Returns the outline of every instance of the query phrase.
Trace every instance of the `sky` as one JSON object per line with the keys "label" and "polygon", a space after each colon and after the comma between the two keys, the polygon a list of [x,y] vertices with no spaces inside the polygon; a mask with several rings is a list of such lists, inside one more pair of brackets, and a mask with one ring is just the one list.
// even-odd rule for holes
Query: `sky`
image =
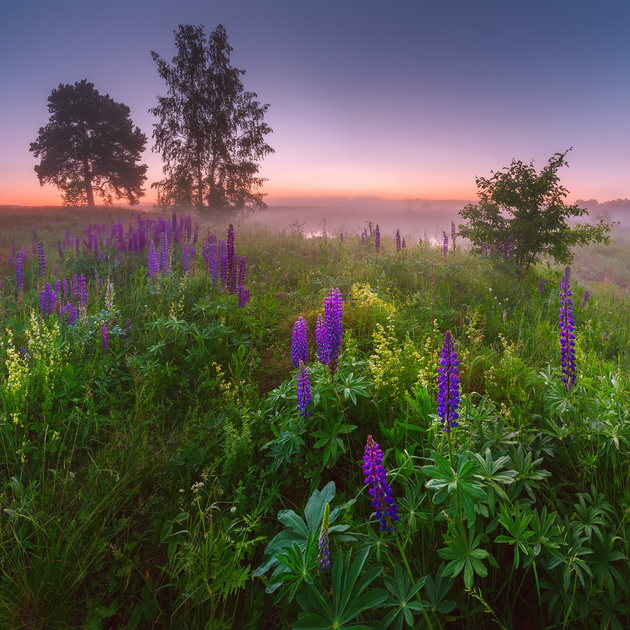
{"label": "sky", "polygon": [[517,159],[543,169],[551,155],[573,147],[559,175],[572,203],[577,198],[603,201],[630,196],[630,2],[623,0],[242,0],[17,0],[3,4],[0,38],[0,204],[45,205],[62,203],[59,191],[51,185],[40,186],[33,168],[38,162],[28,148],[48,119],[47,98],[56,87],[86,79],[100,92],[130,107],[132,120],[149,138],[143,160],[148,166],[145,202],[155,200],[150,184],[163,178],[161,156],[151,151],[154,118],[148,111],[167,90],[149,53],[153,50],[169,62],[176,55],[174,33],[180,24],[204,25],[208,34],[220,23],[226,28],[233,66],[246,71],[242,84],[270,106],[265,120],[274,131],[265,138],[275,151],[260,164],[268,204],[330,198],[445,199],[476,199],[475,177],[486,177]]}

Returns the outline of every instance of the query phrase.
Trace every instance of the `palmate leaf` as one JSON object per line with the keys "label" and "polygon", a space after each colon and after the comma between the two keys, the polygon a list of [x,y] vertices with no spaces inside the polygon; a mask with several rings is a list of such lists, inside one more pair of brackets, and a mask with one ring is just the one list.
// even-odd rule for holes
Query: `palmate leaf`
{"label": "palmate leaf", "polygon": [[359,615],[382,605],[388,597],[387,591],[380,589],[365,591],[382,571],[382,567],[375,567],[362,573],[370,549],[363,549],[358,554],[352,563],[352,551],[349,551],[344,559],[342,551],[338,552],[333,563],[332,580],[332,600],[324,590],[315,588],[312,584],[308,586],[306,592],[297,596],[297,600],[306,614],[293,625],[294,629],[318,628],[355,629],[370,627],[356,621]]}
{"label": "palmate leaf", "polygon": [[386,607],[394,607],[394,610],[387,614],[383,620],[385,627],[395,630],[401,630],[403,625],[403,620],[408,626],[413,627],[413,612],[419,613],[425,608],[429,608],[429,603],[425,601],[414,599],[419,590],[423,587],[427,579],[426,575],[412,585],[408,575],[403,572],[399,564],[394,565],[394,577],[388,576],[384,578],[385,585],[390,593],[390,596],[385,604]]}
{"label": "palmate leaf", "polygon": [[[278,513],[278,519],[286,528],[274,537],[266,547],[264,553],[269,556],[268,560],[254,571],[253,576],[259,577],[275,566],[274,571],[267,586],[266,592],[271,593],[278,589],[283,582],[279,575],[287,572],[287,564],[280,561],[280,555],[286,555],[286,550],[296,543],[301,551],[305,556],[303,561],[306,566],[311,566],[311,559],[317,555],[312,547],[310,555],[306,554],[309,542],[317,539],[321,525],[325,505],[333,500],[336,492],[335,485],[331,480],[322,491],[315,490],[309,499],[304,511],[305,520],[292,510],[283,510]],[[353,504],[356,500],[352,499],[345,504],[334,508],[330,511],[329,524],[329,535],[337,537],[341,540],[355,540],[351,534],[344,534],[349,527],[348,525],[333,525],[343,509]]]}
{"label": "palmate leaf", "polygon": [[438,550],[440,557],[450,561],[444,569],[443,576],[455,578],[463,569],[464,573],[464,583],[467,588],[472,588],[474,573],[482,577],[487,577],[487,569],[482,561],[487,558],[493,566],[498,566],[493,557],[486,551],[480,548],[480,543],[484,533],[476,534],[474,525],[470,526],[467,532],[462,521],[458,520],[449,524],[448,531],[444,536],[446,547]]}
{"label": "palmate leaf", "polygon": [[468,453],[464,452],[459,458],[457,470],[453,469],[448,461],[441,455],[433,450],[432,455],[435,465],[422,466],[422,471],[431,478],[427,483],[425,487],[437,491],[432,499],[435,504],[441,503],[449,497],[454,502],[456,507],[461,507],[467,519],[472,523],[476,518],[474,506],[474,500],[488,499],[482,484],[478,479],[479,463],[474,459],[468,459]]}

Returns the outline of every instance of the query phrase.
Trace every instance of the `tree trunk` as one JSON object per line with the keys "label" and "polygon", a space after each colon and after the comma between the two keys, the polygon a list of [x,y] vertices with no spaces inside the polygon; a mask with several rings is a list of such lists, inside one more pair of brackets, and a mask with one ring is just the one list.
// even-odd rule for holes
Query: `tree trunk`
{"label": "tree trunk", "polygon": [[85,154],[83,159],[84,171],[84,179],[87,202],[87,207],[95,207],[94,195],[91,183],[91,176],[89,160]]}

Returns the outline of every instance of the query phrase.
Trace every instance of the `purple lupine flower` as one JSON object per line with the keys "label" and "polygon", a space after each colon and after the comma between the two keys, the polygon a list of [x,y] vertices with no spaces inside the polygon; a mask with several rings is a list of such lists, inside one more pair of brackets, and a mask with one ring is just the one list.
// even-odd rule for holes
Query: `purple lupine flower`
{"label": "purple lupine flower", "polygon": [[230,223],[228,228],[227,237],[227,249],[228,261],[231,262],[234,256],[235,252],[234,242],[235,238],[233,225]]}
{"label": "purple lupine flower", "polygon": [[241,255],[239,263],[238,280],[238,286],[244,286],[246,278],[246,257]]}
{"label": "purple lupine flower", "polygon": [[343,231],[342,233],[341,231],[340,236],[340,242],[343,243],[344,241]]}
{"label": "purple lupine flower", "polygon": [[227,254],[223,254],[220,258],[220,274],[221,284],[224,289],[227,288],[228,276],[228,261]]}
{"label": "purple lupine flower", "polygon": [[148,261],[148,273],[149,279],[158,273],[159,267],[155,245],[153,239],[150,242],[150,249]]}
{"label": "purple lupine flower", "polygon": [[78,281],[78,285],[79,301],[80,305],[87,307],[87,283],[85,278],[83,274],[80,274]]}
{"label": "purple lupine flower", "polygon": [[336,371],[336,364],[339,356],[342,339],[343,328],[342,325],[343,300],[342,295],[339,288],[331,289],[325,300],[324,315],[328,337],[329,359],[329,366],[332,374]]}
{"label": "purple lupine flower", "polygon": [[308,363],[308,358],[307,335],[306,322],[301,315],[294,324],[292,336],[292,362],[294,367],[298,367],[301,362]]}
{"label": "purple lupine flower", "polygon": [[239,284],[237,293],[238,297],[238,307],[243,308],[247,302],[249,302],[250,291],[243,286]]}
{"label": "purple lupine flower", "polygon": [[307,370],[303,361],[300,360],[297,381],[297,406],[299,415],[305,418],[310,414],[307,410],[311,400],[311,396],[310,383]]}
{"label": "purple lupine flower", "polygon": [[570,283],[570,269],[567,265],[564,275],[560,284],[560,316],[559,321],[561,349],[561,364],[562,380],[567,390],[576,383],[576,368],[575,345],[574,325],[572,313],[572,305]]}
{"label": "purple lupine flower", "polygon": [[372,435],[368,435],[364,457],[363,471],[365,476],[365,484],[370,486],[368,492],[372,498],[371,506],[376,508],[376,518],[380,523],[382,532],[389,528],[390,533],[393,529],[393,522],[398,521],[398,513],[397,506],[393,499],[391,487],[386,483],[386,471],[382,463],[382,452],[377,443],[373,440]]}
{"label": "purple lupine flower", "polygon": [[323,365],[328,365],[330,360],[330,351],[328,337],[328,333],[325,321],[321,314],[318,314],[316,325],[316,341],[318,360]]}
{"label": "purple lupine flower", "polygon": [[167,236],[163,231],[161,234],[161,267],[163,275],[168,275],[170,272],[170,260],[169,251],[167,243]]}
{"label": "purple lupine flower", "polygon": [[217,255],[217,247],[216,243],[209,244],[208,253],[208,264],[210,272],[212,277],[213,285],[216,285],[218,281]]}
{"label": "purple lupine flower", "polygon": [[453,221],[451,221],[451,238],[453,247],[453,251],[455,251],[456,247],[456,237],[457,233],[456,231],[456,227]]}
{"label": "purple lupine flower", "polygon": [[189,269],[189,262],[187,245],[186,243],[182,243],[182,256],[183,274],[185,275],[188,273]]}
{"label": "purple lupine flower", "polygon": [[401,248],[401,238],[399,229],[397,229],[395,238],[396,244],[396,251],[399,252],[400,252]]}
{"label": "purple lupine flower", "polygon": [[374,232],[375,240],[375,247],[376,253],[378,253],[380,248],[380,230],[378,224],[377,224]]}
{"label": "purple lupine flower", "polygon": [[199,224],[196,222],[194,226],[193,244],[196,244],[198,240],[199,228]]}
{"label": "purple lupine flower", "polygon": [[232,259],[228,261],[228,270],[229,290],[230,294],[235,294],[238,292],[237,273],[237,256],[235,252],[234,253]]}
{"label": "purple lupine flower", "polygon": [[46,264],[45,257],[44,246],[43,241],[39,241],[37,246],[38,264],[38,274],[40,279],[43,279],[45,275]]}
{"label": "purple lupine flower", "polygon": [[71,299],[75,299],[77,295],[78,291],[77,285],[78,277],[76,273],[75,273],[73,277],[72,284],[72,288]]}
{"label": "purple lupine flower", "polygon": [[401,248],[404,249],[406,248],[406,245],[405,238],[403,237],[401,245]]}
{"label": "purple lupine flower", "polygon": [[17,291],[17,297],[18,301],[21,305],[23,298],[23,275],[22,260],[22,256],[21,252],[17,252],[15,260],[16,279]]}
{"label": "purple lupine flower", "polygon": [[63,300],[67,302],[69,291],[69,286],[66,278],[64,276],[63,281]]}
{"label": "purple lupine flower", "polygon": [[458,409],[460,398],[460,393],[459,372],[457,368],[459,363],[452,339],[450,329],[445,335],[443,346],[440,358],[440,364],[437,369],[438,373],[438,402],[437,413],[444,425],[443,430],[447,432],[458,426],[457,420],[459,416]]}
{"label": "purple lupine flower", "polygon": [[443,246],[442,250],[443,252],[444,260],[447,261],[448,247],[448,236],[446,232],[443,232]]}
{"label": "purple lupine flower", "polygon": [[582,309],[584,309],[586,305],[590,295],[590,291],[587,290],[585,293],[582,304]]}
{"label": "purple lupine flower", "polygon": [[28,353],[26,349],[22,344],[20,347],[20,351],[21,357],[24,362],[24,363],[29,364],[30,362],[30,358]]}
{"label": "purple lupine flower", "polygon": [[539,288],[539,292],[541,297],[544,297],[544,291],[545,279],[543,276],[540,281]]}
{"label": "purple lupine flower", "polygon": [[109,342],[108,331],[108,329],[106,324],[103,320],[101,327],[101,332],[102,350],[104,353],[107,351]]}
{"label": "purple lupine flower", "polygon": [[58,253],[59,257],[63,262],[64,258],[64,255],[62,247],[61,240],[58,240]]}
{"label": "purple lupine flower", "polygon": [[318,554],[317,558],[320,570],[323,571],[330,566],[329,555],[330,557],[329,542],[329,522],[330,508],[329,503],[326,503],[324,509],[324,513],[318,541]]}

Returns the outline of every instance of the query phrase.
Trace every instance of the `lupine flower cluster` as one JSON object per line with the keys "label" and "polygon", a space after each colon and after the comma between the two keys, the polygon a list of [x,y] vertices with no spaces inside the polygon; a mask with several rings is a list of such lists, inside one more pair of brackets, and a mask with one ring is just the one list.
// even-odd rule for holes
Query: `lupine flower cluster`
{"label": "lupine flower cluster", "polygon": [[584,309],[586,305],[590,295],[590,291],[587,290],[585,293],[582,304],[582,309]]}
{"label": "lupine flower cluster", "polygon": [[339,288],[331,289],[325,300],[324,319],[319,314],[316,325],[316,337],[318,360],[324,365],[328,365],[330,373],[333,374],[337,371],[337,365],[342,339],[343,330],[342,326],[343,298]]}
{"label": "lupine flower cluster", "polygon": [[368,435],[364,456],[363,470],[365,477],[365,484],[369,486],[368,492],[372,498],[371,504],[376,510],[376,517],[381,526],[381,532],[387,529],[391,532],[393,529],[393,522],[398,521],[398,515],[397,504],[393,501],[391,488],[386,481],[386,471],[382,463],[382,452],[377,443],[373,440],[372,435]]}
{"label": "lupine flower cluster", "polygon": [[324,509],[324,513],[318,541],[318,554],[317,558],[320,570],[323,571],[330,566],[329,555],[330,557],[329,542],[329,524],[330,508],[329,503],[326,503]]}
{"label": "lupine flower cluster", "polygon": [[400,252],[401,248],[401,240],[400,231],[401,230],[397,229],[395,239],[396,245],[396,249],[397,253]]}
{"label": "lupine flower cluster", "polygon": [[43,241],[39,241],[37,246],[38,264],[38,274],[41,281],[45,277],[46,263],[45,257],[44,246]]}
{"label": "lupine flower cluster", "polygon": [[109,342],[108,329],[106,324],[103,320],[103,322],[101,322],[101,340],[102,350],[104,353],[107,351]]}
{"label": "lupine flower cluster", "polygon": [[575,384],[576,380],[576,368],[575,345],[574,325],[572,313],[572,305],[570,283],[570,268],[567,266],[560,284],[560,315],[559,319],[561,352],[561,362],[562,380],[567,390]]}
{"label": "lupine flower cluster", "polygon": [[545,279],[543,276],[540,281],[539,288],[539,292],[541,297],[544,297],[544,291]]}
{"label": "lupine flower cluster", "polygon": [[375,229],[374,231],[375,243],[375,247],[376,253],[378,253],[380,248],[380,230],[378,224],[377,224]]}
{"label": "lupine flower cluster", "polygon": [[292,362],[294,367],[298,367],[300,362],[307,363],[308,359],[307,334],[306,323],[301,315],[294,324],[292,336]]}
{"label": "lupine flower cluster", "polygon": [[446,260],[447,262],[448,246],[448,236],[446,232],[443,232],[443,245],[442,249],[445,262]]}
{"label": "lupine flower cluster", "polygon": [[438,373],[438,402],[437,413],[443,424],[443,430],[447,432],[458,426],[457,420],[459,417],[458,408],[460,400],[460,393],[459,372],[457,368],[459,363],[452,339],[450,330],[446,332],[440,357],[440,364],[437,369]]}
{"label": "lupine flower cluster", "polygon": [[456,227],[453,221],[451,223],[451,238],[453,247],[453,251],[455,251],[456,247],[456,235],[457,237]]}
{"label": "lupine flower cluster", "polygon": [[16,279],[17,291],[17,295],[18,303],[22,306],[23,296],[23,278],[22,257],[21,253],[17,253],[15,259]]}
{"label": "lupine flower cluster", "polygon": [[308,409],[311,399],[310,383],[307,370],[303,361],[300,360],[297,381],[297,406],[299,415],[305,418],[309,415]]}

